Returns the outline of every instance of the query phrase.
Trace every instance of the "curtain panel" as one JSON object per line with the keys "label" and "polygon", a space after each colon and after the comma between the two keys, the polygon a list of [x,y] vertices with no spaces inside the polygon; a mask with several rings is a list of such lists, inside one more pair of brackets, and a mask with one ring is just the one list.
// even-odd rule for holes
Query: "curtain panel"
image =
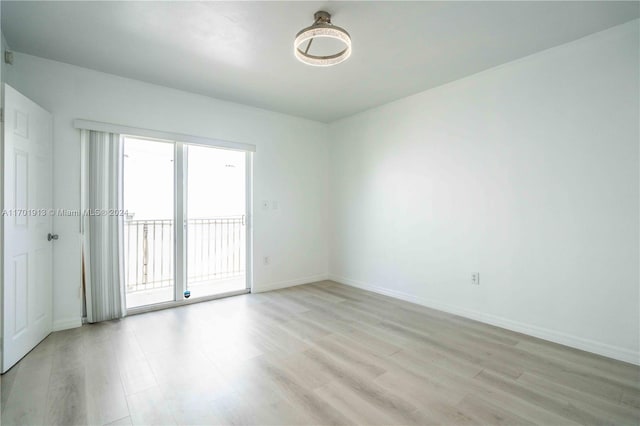
{"label": "curtain panel", "polygon": [[119,214],[122,209],[122,142],[119,134],[86,130],[81,130],[82,156],[82,180],[83,216],[81,226],[83,241],[85,303],[87,320],[91,323],[120,318],[126,315],[124,287],[123,242],[123,216]]}

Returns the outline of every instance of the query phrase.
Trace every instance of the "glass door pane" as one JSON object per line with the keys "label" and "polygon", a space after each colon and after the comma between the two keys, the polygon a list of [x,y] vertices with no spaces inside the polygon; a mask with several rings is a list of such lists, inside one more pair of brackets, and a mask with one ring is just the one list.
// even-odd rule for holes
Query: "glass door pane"
{"label": "glass door pane", "polygon": [[129,213],[124,222],[125,282],[127,309],[175,300],[174,231],[174,143],[124,137],[123,194],[124,207]]}
{"label": "glass door pane", "polygon": [[186,289],[194,298],[216,295],[246,289],[246,283],[246,216],[245,153],[241,152],[194,145],[188,145],[186,151],[187,155],[187,207],[186,211],[187,277]]}

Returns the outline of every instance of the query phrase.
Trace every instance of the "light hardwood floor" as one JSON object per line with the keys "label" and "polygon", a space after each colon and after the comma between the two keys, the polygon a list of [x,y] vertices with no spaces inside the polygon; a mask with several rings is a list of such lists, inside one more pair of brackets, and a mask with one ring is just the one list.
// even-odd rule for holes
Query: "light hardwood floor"
{"label": "light hardwood floor", "polygon": [[241,296],[161,311],[52,334],[2,378],[2,425],[146,424],[244,424],[269,425],[300,424],[449,424],[638,424],[640,420],[640,368],[376,294],[326,281],[272,292]]}

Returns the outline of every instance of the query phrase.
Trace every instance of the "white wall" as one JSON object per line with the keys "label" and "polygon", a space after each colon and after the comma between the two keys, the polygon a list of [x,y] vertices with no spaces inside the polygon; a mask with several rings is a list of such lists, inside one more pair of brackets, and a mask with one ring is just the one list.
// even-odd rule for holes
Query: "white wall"
{"label": "white wall", "polygon": [[[8,83],[52,113],[54,117],[54,198],[56,208],[79,209],[80,144],[78,131],[72,128],[72,121],[78,118],[255,144],[254,169],[255,230],[254,235],[254,284],[257,291],[283,286],[304,283],[327,277],[327,180],[326,169],[328,150],[326,142],[327,125],[179,91],[22,54],[16,53],[14,65],[5,69]],[[80,243],[77,218],[54,218],[54,227],[61,239],[54,244],[54,328],[59,329],[80,325],[81,311]],[[261,200],[278,200],[279,210],[265,211],[258,207]],[[263,266],[263,256],[270,256],[271,265]]]}
{"label": "white wall", "polygon": [[[330,224],[330,275],[334,280],[371,289],[628,361],[639,363],[639,65],[638,20],[333,123],[330,127]],[[480,286],[471,286],[471,272],[480,272]]]}

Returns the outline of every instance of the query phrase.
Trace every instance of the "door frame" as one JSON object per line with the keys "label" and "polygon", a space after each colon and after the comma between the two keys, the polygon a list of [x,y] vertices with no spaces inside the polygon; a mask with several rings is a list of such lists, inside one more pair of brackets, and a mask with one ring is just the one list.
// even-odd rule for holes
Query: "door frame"
{"label": "door frame", "polygon": [[[127,309],[127,315],[149,312],[179,306],[250,293],[253,286],[253,167],[253,151],[247,150],[243,147],[237,148],[228,147],[228,143],[220,144],[213,140],[204,142],[201,137],[197,141],[187,142],[167,138],[143,136],[130,132],[125,134],[120,134],[121,141],[126,137],[142,139],[164,143],[172,143],[174,147],[174,236],[175,240],[174,253],[174,300]],[[191,299],[184,299],[184,292],[187,282],[187,267],[185,262],[187,258],[186,229],[187,182],[188,158],[186,154],[187,146],[195,146],[193,145],[243,152],[245,157],[245,214],[246,218],[245,227],[245,285],[244,289]],[[156,136],[162,132],[154,132]]]}

